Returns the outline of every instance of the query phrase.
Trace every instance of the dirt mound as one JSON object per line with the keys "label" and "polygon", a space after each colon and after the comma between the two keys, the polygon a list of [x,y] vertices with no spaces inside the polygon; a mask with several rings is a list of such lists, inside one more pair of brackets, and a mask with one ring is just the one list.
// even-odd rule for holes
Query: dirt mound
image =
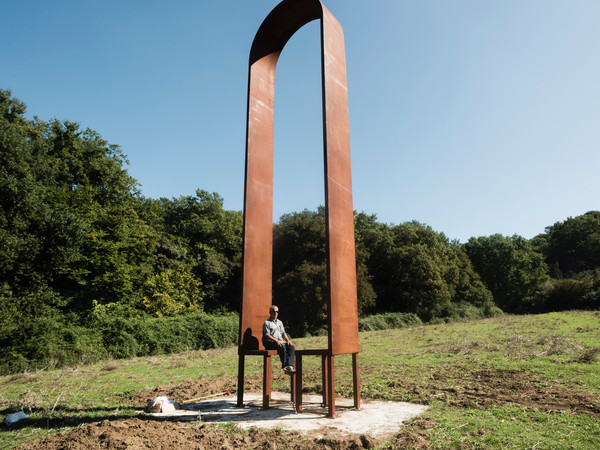
{"label": "dirt mound", "polygon": [[376,443],[365,436],[347,440],[334,437],[325,437],[318,439],[307,438],[295,432],[283,432],[279,430],[263,430],[254,428],[244,431],[232,427],[225,430],[210,424],[201,423],[196,425],[164,421],[133,419],[126,420],[110,421],[106,420],[78,428],[69,433],[47,436],[39,440],[16,447],[21,450],[43,448],[48,450],[69,449],[73,450],[112,449],[171,449],[175,448],[196,449],[216,449],[258,448],[275,449],[281,448],[292,449],[358,449],[372,446]]}

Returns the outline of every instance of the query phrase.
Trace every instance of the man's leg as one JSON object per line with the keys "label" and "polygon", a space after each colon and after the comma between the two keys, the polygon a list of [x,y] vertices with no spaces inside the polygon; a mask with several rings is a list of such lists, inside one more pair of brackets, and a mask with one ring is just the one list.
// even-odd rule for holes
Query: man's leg
{"label": "man's leg", "polygon": [[285,345],[280,346],[277,348],[278,354],[280,358],[282,364],[282,368],[284,368],[288,365],[286,364],[287,360],[287,348],[286,350],[287,344],[283,344]]}
{"label": "man's leg", "polygon": [[282,364],[282,368],[286,367],[285,363],[286,361],[285,345],[283,346],[279,346],[275,343],[271,341],[267,341],[269,342],[264,342],[263,344],[267,350],[277,350],[280,359]]}
{"label": "man's leg", "polygon": [[284,367],[286,366],[290,366],[293,368],[295,365],[295,347],[292,345],[286,344],[285,347],[286,348],[285,363]]}

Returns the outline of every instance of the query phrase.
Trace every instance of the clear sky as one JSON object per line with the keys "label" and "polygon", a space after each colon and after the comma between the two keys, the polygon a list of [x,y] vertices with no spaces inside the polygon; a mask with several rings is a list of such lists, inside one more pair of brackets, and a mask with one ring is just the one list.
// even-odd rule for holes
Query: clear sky
{"label": "clear sky", "polygon": [[[322,0],[344,28],[347,61],[354,209],[377,215],[379,222],[394,223],[416,220],[463,242],[474,236],[497,234],[533,237],[553,223],[600,208],[600,0]],[[242,210],[248,57],[254,34],[277,0],[102,0],[26,0],[0,2],[0,86],[27,104],[29,116],[75,121],[100,133],[110,143],[120,145],[130,162],[129,173],[140,182],[143,195],[153,198],[193,195],[198,188],[221,194],[226,209]],[[323,180],[319,37],[316,21],[303,27],[288,43],[278,63],[276,88],[274,217],[323,205]]]}

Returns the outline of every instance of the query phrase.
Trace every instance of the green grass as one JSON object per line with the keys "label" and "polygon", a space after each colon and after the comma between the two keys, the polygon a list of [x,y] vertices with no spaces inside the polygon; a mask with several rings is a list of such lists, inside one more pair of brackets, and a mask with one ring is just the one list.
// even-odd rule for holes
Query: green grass
{"label": "green grass", "polygon": [[511,406],[501,407],[493,406],[484,410],[459,410],[452,408],[438,406],[432,413],[438,416],[439,426],[432,433],[431,440],[441,447],[466,445],[484,448],[598,448],[600,441],[597,419],[585,415],[573,416],[562,414],[553,414]]}
{"label": "green grass", "polygon": [[[531,316],[507,316],[461,323],[423,325],[393,330],[361,332],[359,361],[362,397],[423,403],[430,406],[425,414],[408,425],[396,436],[389,439],[384,447],[399,447],[407,444],[407,436],[419,434],[434,448],[600,448],[600,313],[575,311]],[[67,431],[76,425],[100,420],[124,418],[138,415],[128,400],[130,395],[162,385],[174,386],[190,380],[210,380],[229,379],[234,390],[237,371],[237,348],[229,348],[123,360],[111,360],[96,364],[58,370],[41,371],[0,377],[0,408],[6,411],[10,407],[22,408],[32,419],[26,426],[13,430],[0,428],[0,448],[6,448],[50,433]],[[336,356],[336,390],[339,395],[352,396],[351,359],[349,355]],[[320,358],[306,357],[304,361],[305,387],[317,393],[320,389]],[[262,358],[247,358],[246,375],[257,381],[261,375]],[[326,337],[295,339],[298,348],[326,348]],[[290,384],[286,376],[274,370],[274,389],[287,390]]]}

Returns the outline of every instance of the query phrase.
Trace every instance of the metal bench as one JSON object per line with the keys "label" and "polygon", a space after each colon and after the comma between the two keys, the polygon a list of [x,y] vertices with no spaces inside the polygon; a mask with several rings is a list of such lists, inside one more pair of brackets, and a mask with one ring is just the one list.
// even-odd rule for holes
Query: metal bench
{"label": "metal bench", "polygon": [[[277,350],[249,350],[240,348],[238,352],[239,359],[238,372],[238,381],[237,404],[238,407],[243,406],[244,380],[245,356],[263,356],[263,394],[262,409],[265,410],[269,408],[271,396],[272,382],[272,357],[277,355]],[[295,393],[296,377],[293,373],[290,377],[290,388],[291,394],[290,401],[295,402]]]}
{"label": "metal bench", "polygon": [[[303,406],[302,396],[303,386],[302,378],[303,368],[303,356],[321,356],[322,376],[322,383],[323,405],[328,407],[328,412],[327,416],[331,418],[335,417],[335,391],[334,368],[334,356],[330,354],[329,349],[308,349],[306,350],[296,350],[295,397],[293,401],[295,405],[296,412],[302,412]],[[358,362],[358,353],[352,354],[353,376],[354,408],[359,409],[360,405],[359,383]]]}

